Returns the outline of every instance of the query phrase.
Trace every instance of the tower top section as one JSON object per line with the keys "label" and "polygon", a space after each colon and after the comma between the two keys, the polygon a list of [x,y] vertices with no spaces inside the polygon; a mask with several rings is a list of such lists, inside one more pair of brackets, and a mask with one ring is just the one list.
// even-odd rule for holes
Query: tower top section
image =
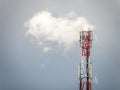
{"label": "tower top section", "polygon": [[93,35],[93,31],[87,30],[83,31],[80,31],[80,38],[79,43],[80,41],[80,45],[82,48],[82,56],[90,56],[90,48],[92,45]]}
{"label": "tower top section", "polygon": [[93,38],[93,31],[89,30],[84,30],[79,32],[80,36],[80,40],[79,40],[81,47],[84,43],[85,45],[85,42],[90,42],[90,46],[91,46]]}

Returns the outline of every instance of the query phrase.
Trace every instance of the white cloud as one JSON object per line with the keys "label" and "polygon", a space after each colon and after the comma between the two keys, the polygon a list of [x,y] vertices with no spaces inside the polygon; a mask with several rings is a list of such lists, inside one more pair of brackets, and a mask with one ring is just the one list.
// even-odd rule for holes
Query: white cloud
{"label": "white cloud", "polygon": [[45,53],[49,51],[50,50],[52,49],[48,47],[44,47],[43,50]]}
{"label": "white cloud", "polygon": [[81,29],[88,30],[88,28],[93,29],[93,26],[89,24],[87,20],[83,17],[78,16],[75,12],[71,12],[66,14],[62,17],[53,17],[51,13],[47,11],[43,11],[39,12],[34,15],[33,16],[29,21],[25,22],[25,26],[27,29],[26,35],[29,36],[33,37],[38,43],[39,46],[41,47],[42,51],[47,52],[53,49],[54,48],[54,44],[59,48],[63,49],[64,50],[68,50],[73,47],[75,46],[75,45],[79,40],[79,32]]}

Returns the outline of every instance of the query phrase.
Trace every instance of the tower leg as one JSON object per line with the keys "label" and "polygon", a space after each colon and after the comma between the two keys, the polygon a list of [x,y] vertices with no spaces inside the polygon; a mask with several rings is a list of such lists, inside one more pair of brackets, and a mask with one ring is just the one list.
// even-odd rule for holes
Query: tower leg
{"label": "tower leg", "polygon": [[91,83],[92,82],[86,82],[86,84],[87,90],[92,90]]}
{"label": "tower leg", "polygon": [[80,82],[80,85],[79,90],[84,90],[84,86],[85,82]]}

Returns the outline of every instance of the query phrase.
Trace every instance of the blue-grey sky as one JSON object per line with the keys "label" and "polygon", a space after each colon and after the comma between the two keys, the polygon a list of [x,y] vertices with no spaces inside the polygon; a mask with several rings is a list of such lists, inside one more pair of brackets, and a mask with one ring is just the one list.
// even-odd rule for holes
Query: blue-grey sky
{"label": "blue-grey sky", "polygon": [[25,37],[25,33],[24,22],[25,22],[36,13],[43,10],[46,10],[53,13],[54,16],[61,16],[71,11],[75,11],[78,15],[86,17],[96,28],[95,33],[97,38],[94,42],[92,53],[91,61],[93,62],[93,72],[94,76],[96,76],[98,80],[98,84],[93,84],[93,90],[120,90],[119,84],[120,78],[120,69],[119,71],[120,65],[120,49],[119,44],[120,44],[119,40],[120,36],[119,37],[120,31],[120,1],[118,0],[0,0],[0,90],[57,90],[78,90],[79,86],[79,81],[77,77],[77,66],[81,59],[81,57],[79,45],[72,49],[68,53],[64,53],[60,51],[52,51],[45,54],[41,52],[39,47],[35,44],[28,38]]}

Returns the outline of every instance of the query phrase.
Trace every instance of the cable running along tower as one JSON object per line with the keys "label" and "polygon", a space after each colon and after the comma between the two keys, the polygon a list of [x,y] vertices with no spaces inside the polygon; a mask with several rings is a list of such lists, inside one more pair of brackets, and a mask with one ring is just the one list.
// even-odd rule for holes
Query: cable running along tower
{"label": "cable running along tower", "polygon": [[93,32],[92,31],[88,29],[87,31],[85,30],[80,31],[80,41],[79,39],[81,50],[82,48],[82,58],[81,62],[78,66],[78,77],[80,81],[79,88],[79,90],[92,90],[92,83],[91,85],[92,77],[92,64],[90,60],[90,51],[92,43],[93,37]]}

